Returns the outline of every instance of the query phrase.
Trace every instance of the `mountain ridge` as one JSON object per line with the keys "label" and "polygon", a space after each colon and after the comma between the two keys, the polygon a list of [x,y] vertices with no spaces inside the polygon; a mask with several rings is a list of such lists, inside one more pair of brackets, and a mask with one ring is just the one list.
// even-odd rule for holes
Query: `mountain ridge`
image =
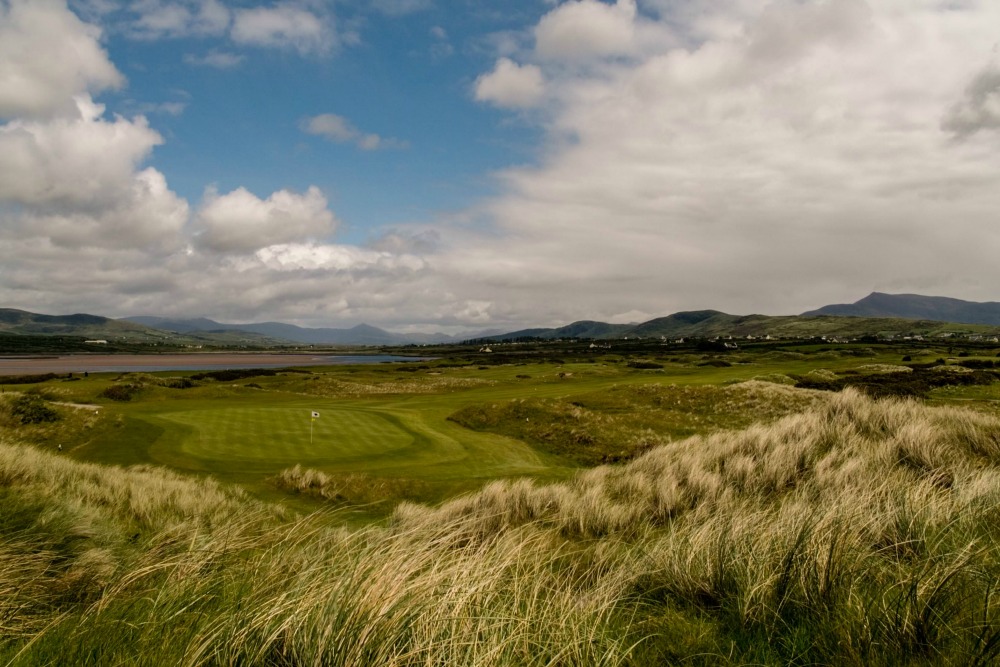
{"label": "mountain ridge", "polygon": [[826,315],[872,317],[890,317],[1000,326],[1000,302],[974,302],[948,297],[873,292],[852,304],[831,304],[802,314],[803,316]]}
{"label": "mountain ridge", "polygon": [[390,332],[374,326],[362,323],[349,328],[310,328],[274,321],[239,324],[225,324],[206,318],[166,318],[154,316],[132,316],[122,320],[139,323],[165,330],[186,333],[201,331],[242,331],[284,340],[290,343],[313,345],[398,345],[443,343],[464,340],[466,336],[456,337],[441,333],[426,333],[406,334]]}
{"label": "mountain ridge", "polygon": [[97,341],[160,344],[192,345],[203,344],[232,345],[236,344],[271,345],[279,342],[265,336],[244,332],[204,331],[169,332],[138,322],[82,313],[67,315],[50,315],[9,308],[0,308],[0,333],[31,336],[68,336],[85,338]]}
{"label": "mountain ridge", "polygon": [[874,292],[852,304],[833,304],[798,315],[772,316],[758,314],[734,315],[711,309],[682,311],[640,323],[616,324],[584,319],[559,327],[536,327],[504,333],[486,332],[456,336],[440,333],[399,334],[363,323],[349,328],[310,328],[274,321],[230,325],[207,318],[172,318],[145,315],[116,319],[81,313],[69,315],[44,315],[16,309],[0,308],[0,333],[81,336],[89,338],[114,338],[145,342],[213,342],[218,344],[398,346],[416,344],[455,343],[465,341],[509,341],[526,338],[607,340],[629,338],[651,338],[672,339],[691,337],[775,338],[854,337],[862,335],[934,335],[947,332],[997,335],[1000,331],[1000,302],[977,303],[950,298],[906,294],[896,295]]}

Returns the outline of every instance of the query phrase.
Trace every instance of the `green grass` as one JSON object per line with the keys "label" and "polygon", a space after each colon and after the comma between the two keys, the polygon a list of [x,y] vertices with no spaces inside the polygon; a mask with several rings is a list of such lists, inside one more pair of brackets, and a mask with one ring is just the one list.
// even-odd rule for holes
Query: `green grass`
{"label": "green grass", "polygon": [[[437,507],[402,504],[385,524],[346,529],[328,512],[297,518],[228,486],[141,465],[128,469],[82,463],[0,438],[0,665],[52,664],[305,665],[761,665],[989,665],[1000,659],[1000,522],[1000,418],[967,410],[870,399],[851,390],[824,394],[805,411],[739,430],[723,430],[661,445],[624,464],[587,469],[562,482],[498,481]],[[626,396],[642,398],[648,411],[663,394],[634,385],[591,400],[591,408],[622,409]],[[162,400],[158,414],[184,414],[185,401]],[[703,396],[721,396],[694,387],[689,404],[707,410]]]}
{"label": "green grass", "polygon": [[[274,485],[277,474],[296,466],[330,475],[344,488],[359,488],[361,478],[384,490],[380,512],[402,498],[437,502],[458,493],[473,491],[489,480],[528,477],[541,481],[565,479],[581,466],[627,460],[653,446],[690,436],[743,427],[754,421],[771,420],[809,405],[808,393],[757,392],[751,397],[738,383],[755,379],[778,383],[818,370],[835,375],[877,364],[899,364],[904,353],[925,364],[948,354],[944,348],[891,348],[857,345],[840,347],[811,346],[720,354],[648,351],[637,355],[610,353],[586,359],[570,354],[560,363],[528,354],[518,362],[495,365],[487,354],[462,364],[454,359],[416,364],[331,367],[230,381],[181,381],[196,373],[105,374],[17,387],[42,391],[66,418],[58,424],[18,429],[19,438],[48,449],[63,443],[67,454],[77,459],[117,465],[156,464],[194,475],[210,475],[272,501],[288,496]],[[125,385],[141,387],[130,402],[106,399],[107,389]],[[72,402],[100,405],[100,412],[58,406]],[[661,365],[662,369],[635,369],[627,364],[635,360]],[[310,411],[317,410],[323,415],[312,423],[314,437],[309,441]],[[721,358],[731,365],[722,367],[700,365]]]}
{"label": "green grass", "polygon": [[237,407],[160,413],[160,419],[190,427],[191,433],[181,445],[181,453],[193,459],[233,470],[256,469],[260,466],[291,465],[297,462],[311,465],[346,466],[372,460],[399,457],[406,448],[427,445],[426,439],[407,429],[391,414],[349,409],[331,409],[325,406],[321,419],[311,419],[311,410],[291,407]]}

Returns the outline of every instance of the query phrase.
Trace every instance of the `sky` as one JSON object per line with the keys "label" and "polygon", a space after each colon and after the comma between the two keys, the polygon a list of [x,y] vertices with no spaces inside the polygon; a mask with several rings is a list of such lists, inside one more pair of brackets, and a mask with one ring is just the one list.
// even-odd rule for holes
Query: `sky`
{"label": "sky", "polygon": [[345,327],[366,323],[397,331],[469,332],[563,325],[581,319],[634,323],[684,310],[712,308],[735,314],[789,314],[861,298],[872,291],[949,296],[976,301],[1000,301],[1000,3],[990,0],[517,0],[498,2],[467,0],[0,0],[0,306],[52,314],[203,316],[225,322],[284,321],[304,326]]}

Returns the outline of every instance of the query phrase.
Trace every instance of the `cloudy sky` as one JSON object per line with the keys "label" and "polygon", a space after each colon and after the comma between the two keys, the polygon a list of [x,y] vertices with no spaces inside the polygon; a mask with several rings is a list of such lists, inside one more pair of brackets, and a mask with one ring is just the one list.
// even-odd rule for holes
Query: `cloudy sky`
{"label": "cloudy sky", "polygon": [[784,315],[881,291],[943,295],[981,301],[1000,299],[1000,2],[985,0],[519,0],[496,2],[467,0],[0,0],[0,306],[57,314],[208,316],[226,322],[281,320],[308,326],[350,326],[364,322],[396,330],[468,331],[565,324],[575,320],[638,321],[690,308]]}

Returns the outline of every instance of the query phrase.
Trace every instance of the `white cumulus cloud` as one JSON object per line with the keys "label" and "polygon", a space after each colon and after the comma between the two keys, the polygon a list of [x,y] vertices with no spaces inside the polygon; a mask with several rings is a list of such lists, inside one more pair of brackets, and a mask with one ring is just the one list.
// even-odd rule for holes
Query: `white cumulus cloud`
{"label": "white cumulus cloud", "polygon": [[133,175],[128,191],[97,210],[89,211],[85,208],[72,208],[60,211],[49,209],[39,209],[23,216],[12,230],[22,239],[33,237],[46,239],[54,246],[76,252],[83,248],[142,250],[155,256],[181,251],[184,243],[182,231],[189,218],[188,203],[169,190],[164,175],[153,168],[147,168]]}
{"label": "white cumulus cloud", "polygon": [[174,38],[192,36],[215,36],[224,34],[230,25],[231,17],[230,10],[218,0],[138,0],[129,5],[129,10],[135,17],[129,25],[129,31],[132,36],[142,39]]}
{"label": "white cumulus cloud", "polygon": [[301,194],[285,190],[274,192],[266,199],[261,199],[242,187],[223,195],[211,189],[206,193],[205,200],[197,213],[198,245],[214,252],[247,252],[273,245],[326,236],[334,231],[337,221],[328,208],[326,199],[320,190],[314,186]]}
{"label": "white cumulus cloud", "polygon": [[59,0],[0,0],[0,118],[49,117],[60,114],[75,114],[74,96],[121,86],[125,79],[111,62],[99,43],[100,31],[97,27],[83,23]]}
{"label": "white cumulus cloud", "polygon": [[337,44],[336,34],[332,25],[332,17],[321,15],[292,3],[283,3],[268,7],[258,7],[239,9],[235,11],[230,35],[233,41],[239,44],[264,47],[275,47],[293,49],[304,55],[320,55],[330,52]]}
{"label": "white cumulus cloud", "polygon": [[541,70],[538,66],[529,64],[519,65],[508,58],[499,58],[492,72],[479,77],[475,84],[474,94],[477,101],[488,102],[500,107],[509,108],[528,108],[538,105],[543,99],[545,92],[545,81]]}
{"label": "white cumulus cloud", "polygon": [[73,206],[100,208],[127,194],[132,185],[132,176],[136,168],[163,139],[141,116],[131,120],[118,117],[111,121],[103,119],[104,107],[93,103],[88,97],[78,97],[76,101],[77,117],[45,120],[14,120],[0,127],[0,201],[10,201],[28,205],[45,205],[63,208]]}

